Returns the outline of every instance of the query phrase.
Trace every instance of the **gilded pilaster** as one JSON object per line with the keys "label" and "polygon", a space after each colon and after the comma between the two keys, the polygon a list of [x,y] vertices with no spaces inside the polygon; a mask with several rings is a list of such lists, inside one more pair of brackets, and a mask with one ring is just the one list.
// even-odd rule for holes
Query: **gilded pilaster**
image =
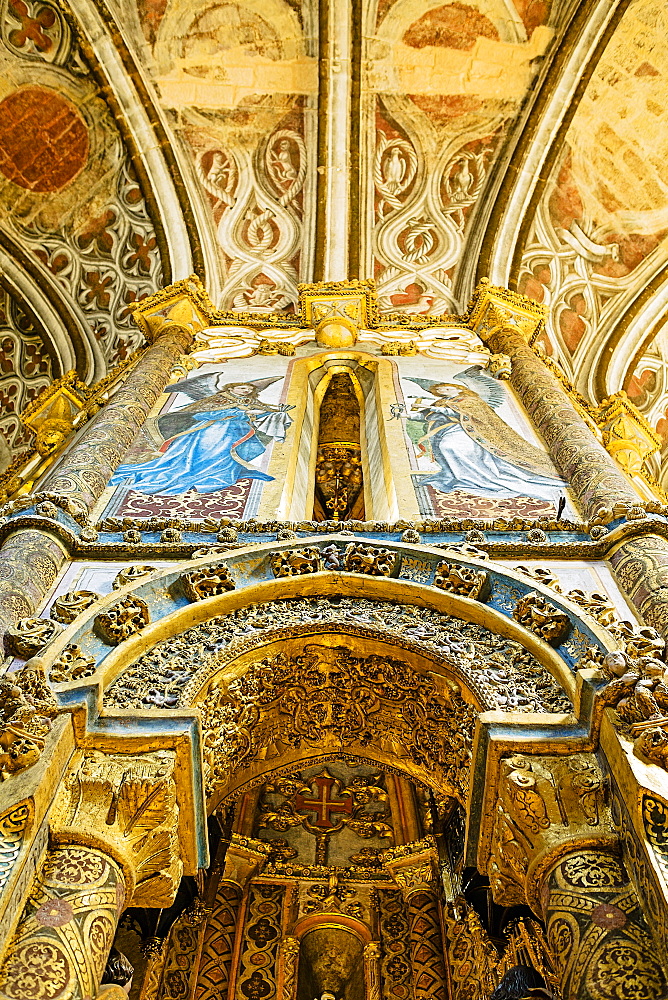
{"label": "gilded pilaster", "polygon": [[570,484],[582,505],[584,514],[591,522],[608,523],[640,503],[639,497],[571,401],[559,382],[528,343],[541,326],[542,314],[536,304],[503,290],[482,283],[476,294],[471,319],[476,332],[495,354],[507,354],[512,360],[511,382],[543,437],[557,468]]}

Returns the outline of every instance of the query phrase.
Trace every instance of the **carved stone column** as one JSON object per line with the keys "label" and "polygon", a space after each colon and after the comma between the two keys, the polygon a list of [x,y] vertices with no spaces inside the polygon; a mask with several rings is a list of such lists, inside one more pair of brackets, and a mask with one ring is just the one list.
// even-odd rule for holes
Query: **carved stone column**
{"label": "carved stone column", "polygon": [[383,862],[400,888],[407,902],[414,1000],[446,1000],[448,990],[438,898],[438,859],[433,838],[385,851]]}
{"label": "carved stone column", "polygon": [[125,880],[121,867],[107,855],[95,849],[78,845],[63,845],[49,852],[35,880],[16,932],[0,969],[0,999],[5,1000],[61,1000],[85,1000],[96,995],[116,930],[117,921],[125,900]]}
{"label": "carved stone column", "polygon": [[632,882],[623,862],[609,853],[594,850],[577,851],[562,858],[545,876],[541,887],[549,942],[561,979],[561,989],[566,1000],[588,1000],[593,997],[603,1000],[631,997],[635,1000],[652,1000],[665,995],[666,979],[654,952],[654,946]]}
{"label": "carved stone column", "polygon": [[517,754],[502,760],[492,847],[487,869],[496,903],[511,905],[527,903],[546,921],[549,943],[558,967],[564,1000],[617,1000],[621,997],[650,1000],[661,996],[666,984],[635,889],[621,860],[615,855],[619,847],[604,801],[604,779],[593,755],[582,753],[563,758],[551,757],[530,758]]}
{"label": "carved stone column", "polygon": [[609,557],[621,588],[631,600],[646,623],[659,631],[663,637],[668,639],[668,541],[661,536],[650,534],[625,542]]}
{"label": "carved stone column", "polygon": [[19,530],[7,538],[0,551],[0,637],[21,619],[30,617],[34,614],[54,582],[66,558],[65,551],[56,540],[45,533],[35,530]]}
{"label": "carved stone column", "polygon": [[170,322],[159,330],[154,343],[148,348],[123,385],[114,395],[110,401],[90,423],[45,484],[44,491],[67,500],[70,511],[77,517],[85,518],[104,489],[113,471],[121,462],[126,452],[167,383],[173,365],[191,344],[193,336],[191,329]]}
{"label": "carved stone column", "polygon": [[218,1000],[227,996],[238,927],[239,909],[245,887],[250,879],[264,867],[270,847],[262,842],[234,834],[226,852],[224,868],[220,877],[211,912],[208,918],[203,940],[194,1000]]}
{"label": "carved stone column", "polygon": [[530,301],[501,289],[482,284],[477,291],[472,316],[472,322],[478,334],[494,353],[510,355],[512,362],[511,383],[518,392],[534,423],[544,439],[557,468],[572,487],[582,505],[585,516],[591,521],[607,523],[641,503],[640,498],[571,401],[561,384],[530,346],[528,342],[537,329],[542,317],[541,309]]}

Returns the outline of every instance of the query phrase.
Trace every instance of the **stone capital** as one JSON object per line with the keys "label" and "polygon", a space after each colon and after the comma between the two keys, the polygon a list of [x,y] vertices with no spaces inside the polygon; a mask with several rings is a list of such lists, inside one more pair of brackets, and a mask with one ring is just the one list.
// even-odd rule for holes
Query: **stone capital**
{"label": "stone capital", "polygon": [[238,834],[234,833],[230,844],[225,855],[224,867],[221,878],[221,883],[235,886],[242,892],[250,879],[261,872],[265,865],[271,849],[270,844],[253,838],[244,837]]}
{"label": "stone capital", "polygon": [[434,838],[430,836],[420,841],[400,846],[385,851],[382,857],[383,864],[401,890],[407,901],[415,894],[421,892],[434,892],[437,888],[439,871],[437,850]]}
{"label": "stone capital", "polygon": [[577,753],[564,757],[530,757],[517,753],[502,759],[496,808],[489,820],[493,825],[491,853],[486,864],[495,901],[507,905],[529,904],[540,915],[542,885],[548,873],[564,855],[581,849],[594,847],[605,850],[614,846],[616,839],[605,800],[603,775],[594,756],[588,753]]}
{"label": "stone capital", "polygon": [[469,325],[486,345],[496,334],[503,332],[515,334],[528,344],[532,343],[541,330],[545,317],[545,307],[520,294],[501,287],[492,285],[484,278],[475,290],[469,312]]}

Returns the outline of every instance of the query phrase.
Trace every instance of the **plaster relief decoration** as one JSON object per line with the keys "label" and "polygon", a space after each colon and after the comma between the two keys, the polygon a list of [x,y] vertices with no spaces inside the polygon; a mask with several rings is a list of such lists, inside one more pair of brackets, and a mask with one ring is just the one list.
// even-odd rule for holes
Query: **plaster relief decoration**
{"label": "plaster relief decoration", "polygon": [[212,237],[217,245],[223,287],[217,305],[226,309],[269,313],[293,308],[298,298],[297,283],[310,279],[315,161],[306,154],[315,142],[315,112],[318,84],[313,35],[316,29],[308,3],[304,5],[305,24],[294,6],[280,0],[269,0],[261,6],[251,2],[208,3],[194,8],[182,0],[155,5],[139,0],[138,12],[151,54],[149,61],[162,104],[181,143],[208,210]]}
{"label": "plaster relief decoration", "polygon": [[57,282],[71,301],[83,329],[91,329],[91,348],[111,365],[129,356],[143,340],[131,318],[130,307],[157,288],[163,277],[157,237],[150,210],[116,122],[60,8],[46,0],[38,4],[13,0],[3,7],[0,33],[4,44],[0,56],[0,214],[1,225],[31,255],[40,285]]}
{"label": "plaster relief decoration", "polygon": [[[668,231],[668,189],[663,164],[667,154],[668,114],[664,98],[668,56],[668,12],[661,0],[639,0],[629,6],[597,65],[568,129],[562,152],[546,186],[524,248],[518,288],[522,293],[549,306],[545,345],[579,389],[591,396],[597,355],[635,294],[666,261],[665,235]],[[607,390],[612,392],[622,387],[620,382]]]}
{"label": "plaster relief decoration", "polygon": [[416,493],[422,515],[439,517],[459,516],[488,518],[514,516],[553,517],[567,499],[567,485],[560,477],[507,385],[483,371],[480,365],[457,367],[446,362],[431,362],[427,368],[421,359],[398,358],[396,363],[400,372],[403,408],[400,417],[405,420],[406,441]]}
{"label": "plaster relief decoration", "polygon": [[[393,4],[379,4],[374,38],[369,40],[368,99],[368,174],[373,186],[366,194],[373,213],[373,233],[369,240],[369,266],[377,279],[381,309],[412,315],[457,311],[452,279],[463,251],[466,227],[471,212],[479,198],[500,143],[518,111],[539,61],[549,46],[554,31],[547,24],[551,4],[528,5],[503,3],[446,3],[438,6],[423,0],[402,0]],[[519,8],[532,6],[532,15]]]}
{"label": "plaster relief decoration", "polygon": [[[137,437],[123,465],[117,469],[109,484],[118,487],[106,512],[118,516],[150,517],[156,515],[197,518],[225,516],[239,518],[256,513],[264,483],[276,478],[267,471],[274,443],[284,441],[292,424],[289,405],[282,402],[286,362],[272,357],[204,366],[191,376],[166,387],[168,399],[159,416],[148,420]],[[261,372],[272,373],[259,378]]]}
{"label": "plaster relief decoration", "polygon": [[246,651],[279,638],[284,642],[292,635],[317,637],[327,626],[358,635],[402,643],[421,656],[437,656],[459,674],[485,708],[513,712],[571,712],[571,704],[550,672],[517,642],[499,636],[481,626],[444,615],[430,609],[359,599],[302,598],[254,605],[212,619],[156,646],[126,669],[105,691],[106,708],[140,709],[190,707],[214,673]]}

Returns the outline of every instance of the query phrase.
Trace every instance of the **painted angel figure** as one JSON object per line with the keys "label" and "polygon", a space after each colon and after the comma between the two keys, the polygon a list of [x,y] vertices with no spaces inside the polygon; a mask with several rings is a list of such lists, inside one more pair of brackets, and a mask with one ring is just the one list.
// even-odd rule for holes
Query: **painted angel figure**
{"label": "painted angel figure", "polygon": [[190,489],[204,494],[221,490],[244,478],[268,481],[274,479],[249,463],[263,454],[270,440],[283,441],[292,421],[287,411],[293,407],[265,403],[258,398],[261,391],[282,377],[278,376],[245,382],[221,384],[225,375],[221,373],[211,373],[180,381],[168,387],[165,392],[184,394],[193,401],[180,409],[163,415],[157,419],[157,429],[164,440],[158,458],[139,464],[126,464],[119,467],[110,481],[111,485],[125,484],[140,492],[176,496]]}
{"label": "painted angel figure", "polygon": [[454,376],[453,382],[409,378],[434,398],[428,400],[420,397],[413,405],[411,416],[407,423],[407,430],[419,453],[428,457],[440,467],[436,474],[427,474],[421,483],[430,484],[443,493],[460,490],[484,497],[530,497],[551,502],[556,506],[567,484],[557,476],[547,454],[520,436],[495,411],[504,401],[504,390],[500,383],[483,372],[477,364]]}

